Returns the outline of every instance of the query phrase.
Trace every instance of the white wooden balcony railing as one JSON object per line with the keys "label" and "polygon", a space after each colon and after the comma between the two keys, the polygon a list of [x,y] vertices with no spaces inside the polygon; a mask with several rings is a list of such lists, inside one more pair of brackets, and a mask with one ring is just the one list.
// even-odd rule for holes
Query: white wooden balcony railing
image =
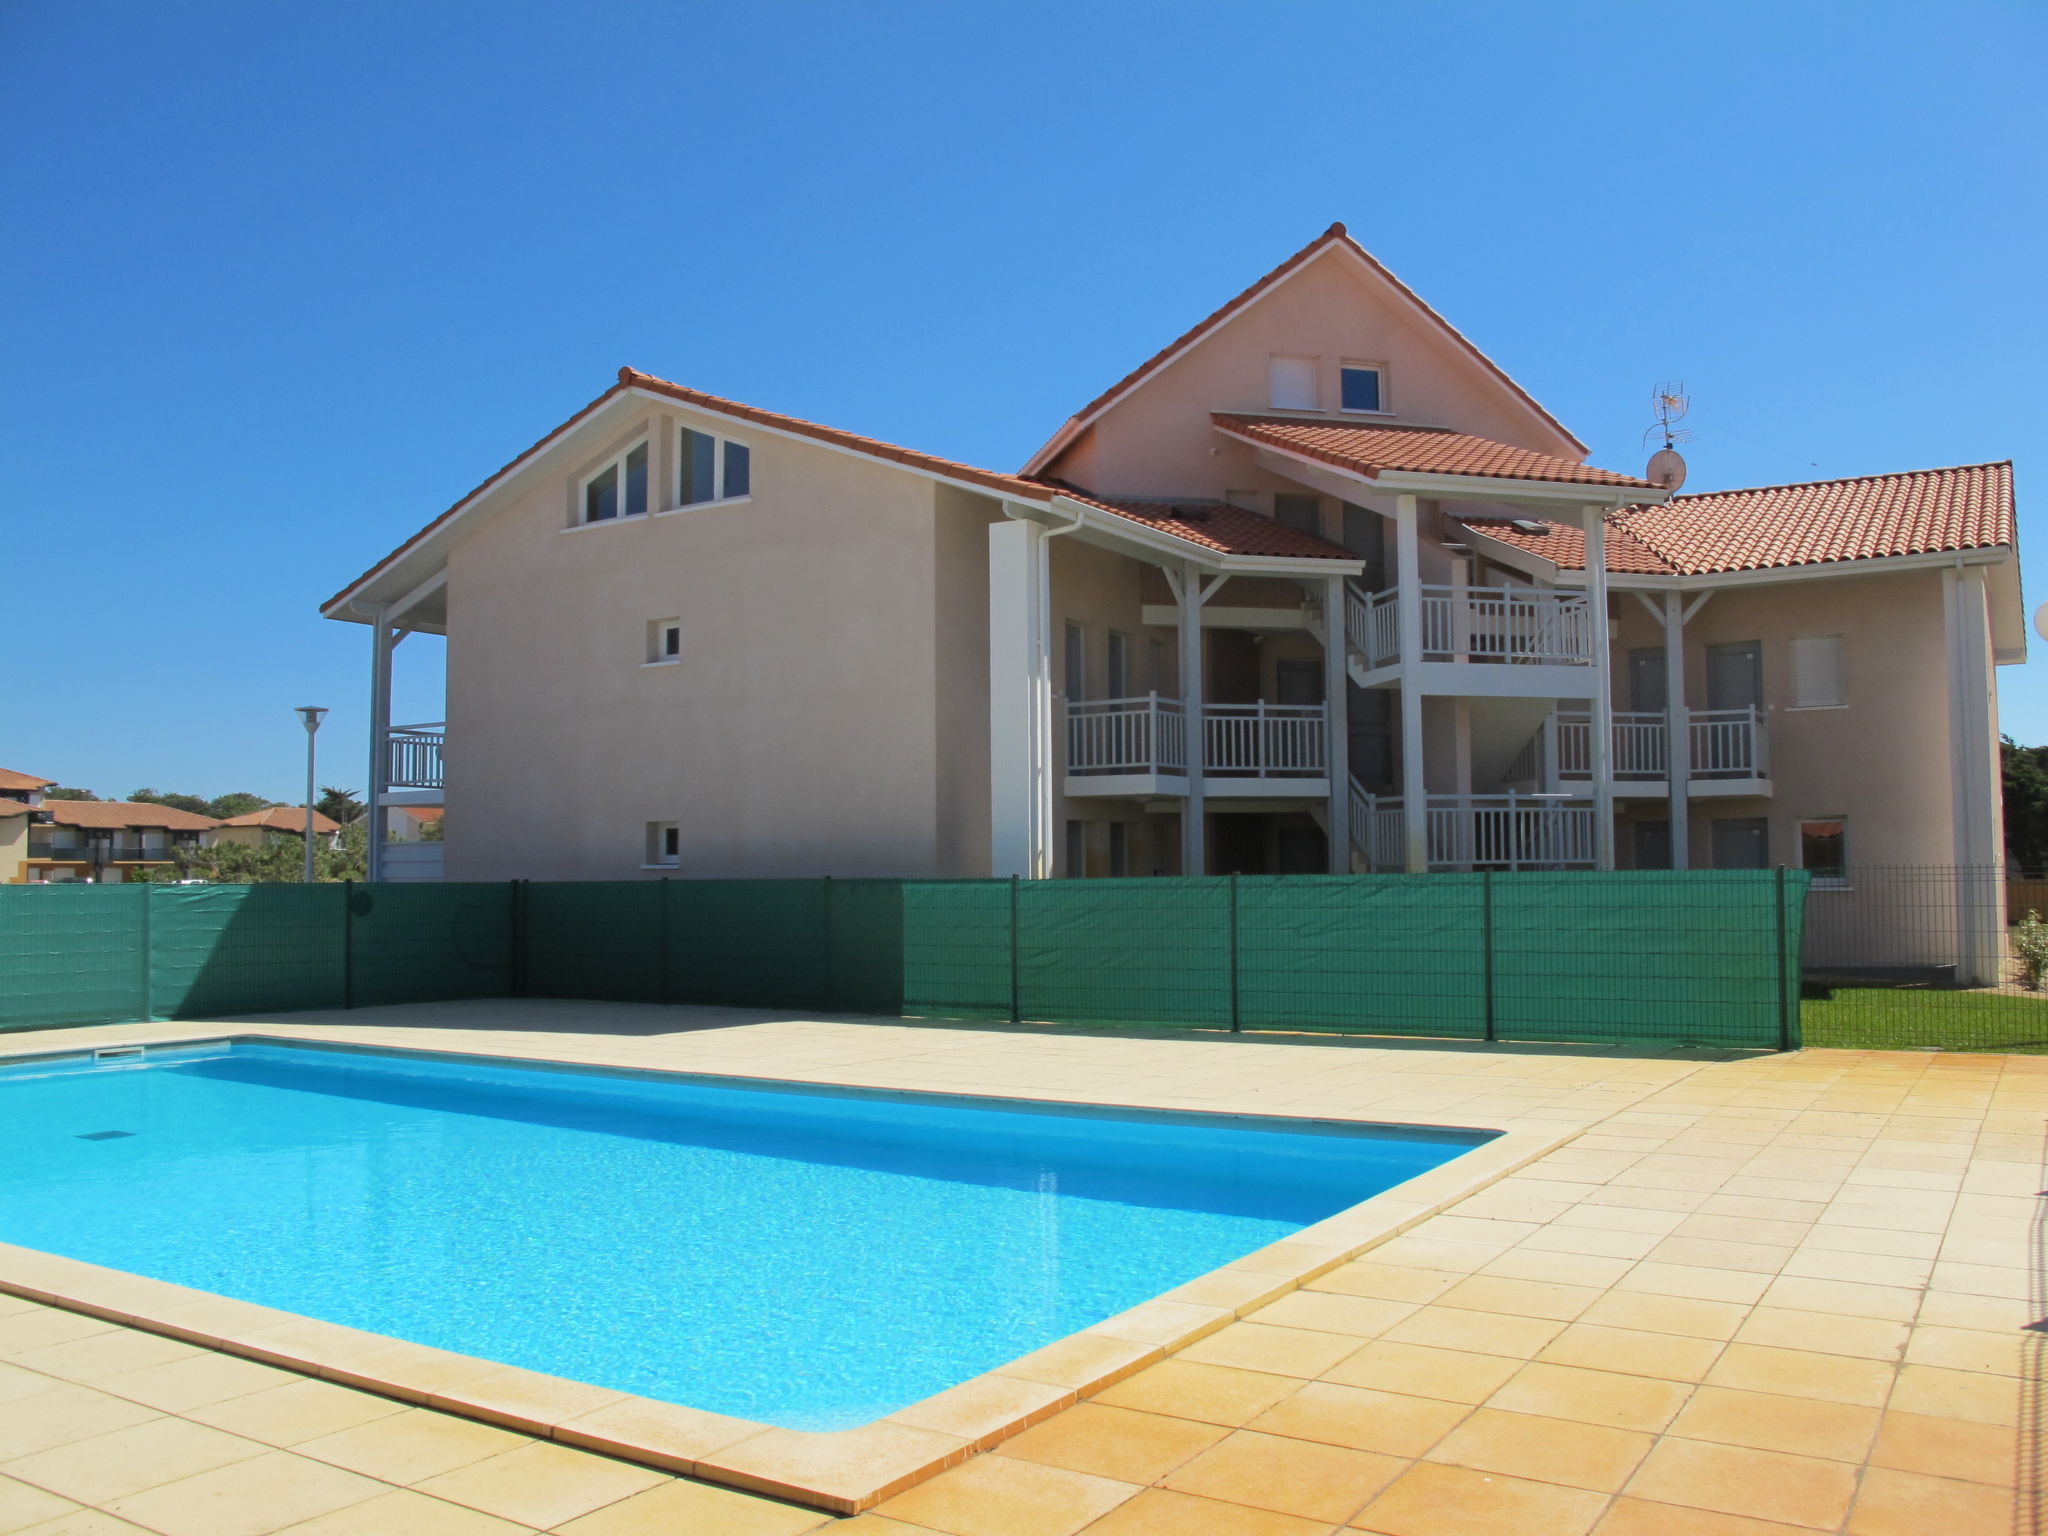
{"label": "white wooden balcony railing", "polygon": [[444,787],[444,761],[445,722],[392,726],[387,736],[387,787],[394,789],[427,789]]}
{"label": "white wooden balcony railing", "polygon": [[[1181,701],[1150,695],[1140,698],[1071,702],[1067,706],[1067,771],[1087,775],[1145,774],[1186,775],[1186,712]],[[1319,777],[1326,772],[1326,719],[1323,705],[1213,704],[1202,707],[1204,774],[1221,777]]]}
{"label": "white wooden balcony railing", "polygon": [[[1594,661],[1594,629],[1586,596],[1534,589],[1424,585],[1420,590],[1421,660],[1591,666]],[[1373,668],[1401,661],[1399,590],[1368,594],[1347,587],[1346,640]]]}
{"label": "white wooden balcony railing", "polygon": [[[1762,711],[1753,708],[1687,711],[1691,779],[1768,778],[1768,733]],[[1616,712],[1613,717],[1611,772],[1617,782],[1664,781],[1670,774],[1665,715],[1661,712]],[[1588,712],[1559,711],[1551,718],[1559,779],[1584,780],[1591,778],[1591,721]],[[1544,732],[1536,734],[1504,776],[1511,782],[1541,782],[1544,778]]]}
{"label": "white wooden balcony railing", "polygon": [[[1597,862],[1594,810],[1589,802],[1511,793],[1500,795],[1431,795],[1424,797],[1426,858],[1431,871],[1487,869],[1522,870],[1593,868]],[[1401,797],[1381,798],[1365,794],[1354,782],[1351,815],[1353,842],[1375,870],[1399,870],[1405,866],[1406,805]]]}

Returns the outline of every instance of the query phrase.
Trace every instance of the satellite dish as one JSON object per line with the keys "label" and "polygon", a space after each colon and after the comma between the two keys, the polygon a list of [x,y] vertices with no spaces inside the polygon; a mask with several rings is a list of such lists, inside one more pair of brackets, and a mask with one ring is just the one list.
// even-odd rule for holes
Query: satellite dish
{"label": "satellite dish", "polygon": [[2041,607],[2037,608],[2034,618],[2034,625],[2037,635],[2048,641],[2048,603],[2044,603]]}
{"label": "satellite dish", "polygon": [[[1645,477],[1655,486],[1670,491],[1677,491],[1686,481],[1687,467],[1681,455],[1671,447],[1667,446],[1656,451],[1649,460]],[[2044,632],[2044,638],[2048,638],[2048,632]]]}

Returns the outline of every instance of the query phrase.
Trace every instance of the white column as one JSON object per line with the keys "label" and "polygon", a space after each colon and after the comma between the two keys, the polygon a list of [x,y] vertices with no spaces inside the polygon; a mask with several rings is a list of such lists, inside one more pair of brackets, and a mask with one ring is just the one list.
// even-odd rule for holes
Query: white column
{"label": "white column", "polygon": [[1608,582],[1605,561],[1605,507],[1585,507],[1587,591],[1595,676],[1590,723],[1589,758],[1594,794],[1596,868],[1613,870],[1615,837],[1612,768],[1613,717],[1608,605]]}
{"label": "white column", "polygon": [[1669,841],[1672,867],[1677,870],[1689,869],[1689,787],[1691,768],[1691,747],[1684,667],[1684,609],[1682,593],[1668,588],[1663,596],[1664,670],[1666,695],[1667,765],[1669,785]]}
{"label": "white column", "polygon": [[1187,790],[1182,807],[1182,875],[1195,876],[1206,875],[1205,803],[1204,799],[1205,727],[1202,708],[1204,695],[1202,622],[1203,578],[1200,566],[1186,561],[1175,578],[1179,601],[1179,664],[1184,725]]}
{"label": "white column", "polygon": [[1994,677],[1990,645],[1988,595],[1982,570],[1959,566],[1944,572],[1944,605],[1947,635],[1954,859],[1957,869],[1958,980],[1966,985],[1991,985],[2000,979],[2003,927],[1999,910],[2003,887],[1999,765]]}
{"label": "white column", "polygon": [[370,759],[367,790],[366,871],[368,881],[377,882],[384,878],[384,834],[390,771],[391,677],[393,631],[388,619],[389,605],[377,605],[372,612],[372,673],[370,697]]}
{"label": "white column", "polygon": [[989,535],[990,874],[995,877],[1035,877],[1038,811],[1037,743],[1041,726],[1038,695],[1038,625],[1034,602],[1040,530],[1032,523],[1008,519],[990,526]]}
{"label": "white column", "polygon": [[1350,778],[1348,763],[1348,680],[1345,653],[1345,621],[1346,579],[1340,575],[1323,579],[1324,679],[1326,722],[1326,765],[1330,783],[1328,827],[1330,871],[1336,874],[1347,874],[1351,871]]}
{"label": "white column", "polygon": [[1397,568],[1400,682],[1401,792],[1403,810],[1404,868],[1411,873],[1426,872],[1428,865],[1427,836],[1427,793],[1424,781],[1424,751],[1421,694],[1417,680],[1422,660],[1422,587],[1420,561],[1418,500],[1412,493],[1396,497]]}

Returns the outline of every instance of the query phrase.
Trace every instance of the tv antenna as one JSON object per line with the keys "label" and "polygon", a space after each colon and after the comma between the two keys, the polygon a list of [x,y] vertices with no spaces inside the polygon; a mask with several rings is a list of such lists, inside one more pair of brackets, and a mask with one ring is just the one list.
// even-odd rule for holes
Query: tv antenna
{"label": "tv antenna", "polygon": [[1675,444],[1691,440],[1692,432],[1677,425],[1689,414],[1690,398],[1684,391],[1683,381],[1670,381],[1656,385],[1652,395],[1652,405],[1656,420],[1642,435],[1646,444],[1654,433],[1661,436],[1661,446],[1651,455],[1645,476],[1652,484],[1668,491],[1677,491],[1685,482],[1687,467]]}

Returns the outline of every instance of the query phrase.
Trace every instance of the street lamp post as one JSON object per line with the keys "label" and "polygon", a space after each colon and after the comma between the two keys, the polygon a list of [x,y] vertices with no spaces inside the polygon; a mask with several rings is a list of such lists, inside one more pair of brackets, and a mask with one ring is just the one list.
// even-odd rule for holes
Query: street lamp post
{"label": "street lamp post", "polygon": [[304,724],[307,735],[307,743],[304,842],[304,860],[303,879],[306,884],[315,880],[314,810],[315,790],[315,735],[328,709],[324,707],[300,706],[295,709]]}

